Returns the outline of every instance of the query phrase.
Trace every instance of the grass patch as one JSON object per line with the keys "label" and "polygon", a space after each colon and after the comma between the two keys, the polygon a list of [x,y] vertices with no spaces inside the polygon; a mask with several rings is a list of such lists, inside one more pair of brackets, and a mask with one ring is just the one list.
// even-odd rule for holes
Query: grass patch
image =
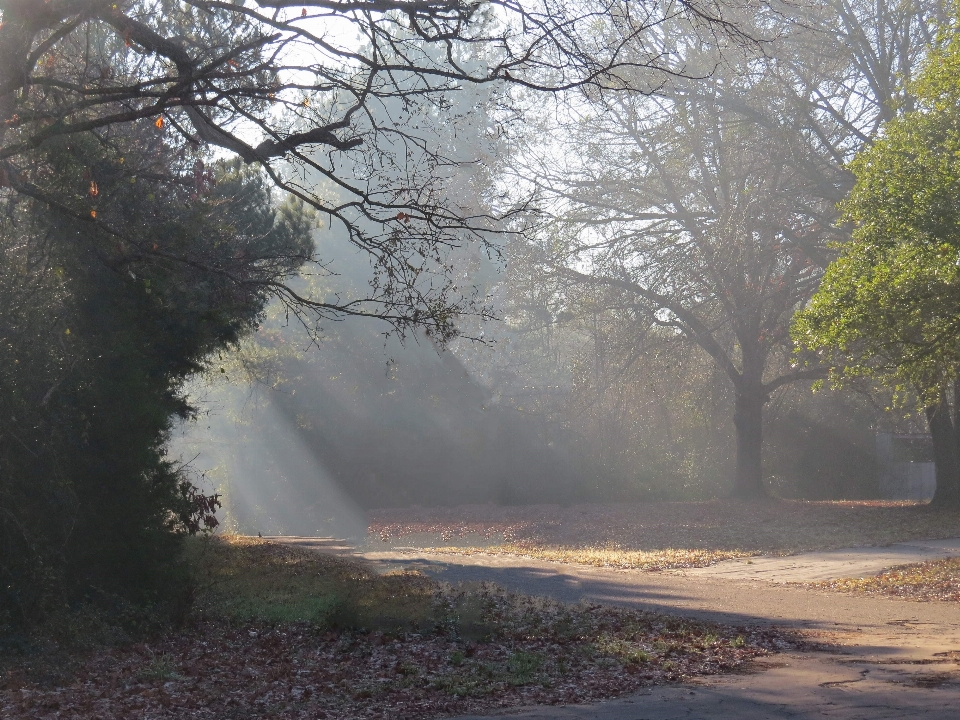
{"label": "grass patch", "polygon": [[541,654],[534,652],[522,651],[518,651],[510,654],[506,662],[506,670],[509,675],[509,683],[512,685],[525,685],[531,682],[531,681],[544,663],[544,658]]}
{"label": "grass patch", "polygon": [[960,601],[960,558],[950,558],[942,560],[899,566],[883,572],[875,576],[863,578],[848,578],[805,584],[809,587],[843,592],[885,596],[918,601],[937,601],[956,602]]}
{"label": "grass patch", "polygon": [[162,682],[178,678],[175,661],[167,655],[156,656],[146,664],[136,676],[138,680],[145,682],[161,681]]}
{"label": "grass patch", "polygon": [[199,613],[238,622],[292,623],[305,622],[324,630],[377,630],[387,632],[405,632],[431,628],[437,621],[434,611],[434,583],[416,572],[377,575],[358,563],[332,556],[288,548],[257,539],[227,536],[222,538],[198,539],[191,543],[189,557],[198,586],[196,609]]}

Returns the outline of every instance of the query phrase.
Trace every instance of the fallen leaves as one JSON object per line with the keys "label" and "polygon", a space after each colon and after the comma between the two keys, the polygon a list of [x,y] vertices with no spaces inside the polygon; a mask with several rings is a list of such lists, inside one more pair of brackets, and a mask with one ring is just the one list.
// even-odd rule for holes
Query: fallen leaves
{"label": "fallen leaves", "polygon": [[625,569],[638,569],[651,571],[703,567],[724,560],[755,556],[758,552],[710,550],[697,550],[669,548],[655,551],[638,551],[612,547],[597,548],[589,547],[542,547],[531,544],[508,544],[486,547],[461,547],[453,546],[429,548],[429,552],[466,555],[491,554],[514,555],[549,561]]}
{"label": "fallen leaves", "polygon": [[243,718],[424,718],[520,705],[574,703],[619,695],[647,685],[729,670],[780,645],[769,633],[751,635],[739,648],[727,628],[711,636],[699,626],[659,617],[604,608],[580,609],[513,607],[505,597],[498,608],[504,623],[499,640],[475,643],[444,635],[318,634],[309,624],[231,626],[225,623],[204,622],[190,632],[177,633],[150,644],[90,656],[69,684],[51,688],[9,674],[0,693],[0,717],[45,717],[54,710],[59,718]]}
{"label": "fallen leaves", "polygon": [[896,501],[864,501],[820,502],[777,500],[753,503],[728,501],[680,502],[519,506],[468,505],[449,508],[415,508],[375,510],[371,514],[368,545],[371,550],[410,546],[430,551],[483,552],[504,552],[554,560],[620,567],[659,569],[704,565],[723,559],[761,554],[788,554],[861,545],[882,545],[914,539],[951,537],[959,533],[956,514],[915,503]]}
{"label": "fallen leaves", "polygon": [[843,592],[885,596],[918,601],[939,601],[956,602],[960,601],[960,558],[951,558],[943,560],[900,566],[885,571],[875,576],[863,578],[846,578],[814,583],[806,583],[808,587]]}
{"label": "fallen leaves", "polygon": [[[0,717],[118,720],[122,718],[275,718],[279,720],[310,718],[426,718],[480,712],[521,705],[574,703],[618,696],[644,686],[732,670],[758,656],[790,646],[793,639],[774,630],[741,629],[598,605],[567,606],[555,601],[512,594],[488,584],[452,588],[420,576],[403,576],[387,581],[394,594],[427,592],[432,608],[430,627],[333,629],[323,622],[245,620],[215,612],[240,565],[228,565],[228,574],[215,579],[214,597],[200,601],[190,625],[146,643],[100,648],[77,658],[72,672],[52,682],[47,674],[26,661],[7,671],[0,682]],[[288,575],[287,599],[303,594],[317,573],[352,582],[372,577],[364,567],[347,560],[306,553],[261,542],[237,543],[234,560],[259,566],[260,580],[278,585],[281,570]],[[214,549],[233,552],[226,542]]]}

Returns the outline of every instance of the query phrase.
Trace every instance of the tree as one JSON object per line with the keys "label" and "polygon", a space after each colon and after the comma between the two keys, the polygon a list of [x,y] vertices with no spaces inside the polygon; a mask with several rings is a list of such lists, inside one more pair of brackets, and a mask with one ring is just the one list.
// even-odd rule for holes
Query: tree
{"label": "tree", "polygon": [[[180,537],[214,522],[215,498],[205,497],[163,453],[172,418],[192,412],[181,391],[184,380],[202,369],[211,353],[237,341],[256,324],[269,296],[263,285],[292,275],[310,252],[309,220],[295,203],[276,208],[264,177],[232,163],[198,169],[191,182],[131,183],[121,158],[140,169],[167,170],[153,138],[113,131],[109,147],[123,153],[114,157],[91,135],[46,143],[44,162],[57,169],[61,195],[70,193],[74,178],[90,167],[96,174],[96,207],[125,222],[123,240],[101,234],[87,221],[67,218],[34,199],[6,196],[0,223],[0,410],[0,625],[29,623],[66,601],[114,594],[151,603],[189,590],[178,565]],[[146,258],[138,249],[143,247],[154,249]]]}
{"label": "tree", "polygon": [[934,442],[938,485],[936,503],[960,504],[960,460],[957,415],[952,416],[947,398],[952,384],[956,394],[960,372],[960,279],[956,259],[960,243],[960,216],[957,211],[960,194],[960,114],[956,110],[960,89],[955,77],[960,65],[960,44],[952,37],[930,59],[915,86],[918,108],[886,123],[881,137],[850,164],[857,183],[844,205],[845,218],[854,225],[853,240],[829,268],[820,289],[796,321],[793,334],[802,346],[821,352],[833,365],[832,378],[838,384],[862,375],[894,386],[901,396],[913,394],[925,410]]}
{"label": "tree", "polygon": [[760,16],[753,27],[784,36],[770,42],[763,59],[703,47],[680,26],[671,36],[670,54],[687,74],[709,77],[667,82],[654,97],[585,91],[565,116],[568,141],[557,151],[547,145],[530,154],[520,174],[532,178],[553,222],[535,259],[543,276],[559,283],[558,293],[569,298],[583,291],[602,298],[606,309],[622,317],[622,330],[641,344],[659,336],[649,330],[658,326],[703,348],[733,386],[737,445],[736,494],[748,498],[764,494],[762,463],[762,409],[777,388],[825,374],[825,367],[791,367],[789,326],[792,313],[809,299],[830,256],[830,243],[844,238],[835,207],[852,183],[843,161],[873,132],[888,108],[905,96],[896,71],[922,52],[924,19],[918,9],[824,4],[812,10],[786,8],[783,15]]}
{"label": "tree", "polygon": [[[429,102],[441,109],[463,87],[504,82],[529,88],[553,90],[584,86],[624,87],[637,70],[663,72],[663,61],[655,48],[623,58],[619,51],[626,43],[655,33],[664,21],[678,13],[729,31],[717,8],[709,3],[651,4],[641,7],[618,0],[573,5],[552,0],[500,0],[479,4],[448,0],[376,0],[361,2],[334,0],[234,2],[223,0],[3,0],[0,33],[0,152],[4,183],[17,193],[40,199],[64,214],[92,223],[98,233],[120,234],[116,219],[94,208],[83,194],[57,195],[46,182],[53,170],[36,162],[31,150],[55,139],[105,133],[113,127],[136,125],[154,129],[174,155],[196,147],[214,148],[261,166],[274,182],[340,226],[352,244],[369,255],[373,268],[370,292],[354,298],[307,298],[283,282],[264,286],[304,320],[315,316],[369,315],[386,319],[399,329],[421,327],[446,340],[456,332],[453,317],[474,307],[445,274],[444,249],[468,242],[490,242],[493,231],[487,219],[473,217],[442,201],[442,177],[418,173],[411,184],[402,148],[410,148],[436,168],[452,162],[441,149],[423,147],[417,107]],[[463,48],[481,48],[483,58],[464,61]],[[380,182],[388,164],[398,165],[389,183]],[[379,111],[398,99],[401,108],[391,115]],[[372,175],[358,178],[352,169],[366,166]]]}
{"label": "tree", "polygon": [[832,233],[818,222],[820,208],[794,165],[796,143],[790,133],[753,123],[739,112],[726,109],[731,99],[750,94],[776,100],[762,71],[749,75],[744,67],[721,67],[710,80],[675,84],[661,91],[667,98],[605,97],[574,131],[570,143],[584,149],[579,156],[567,149],[562,168],[538,174],[553,183],[545,191],[563,200],[563,215],[541,258],[544,270],[565,284],[567,295],[587,286],[592,294],[603,290],[602,304],[616,312],[638,341],[650,334],[637,328],[660,326],[701,346],[723,371],[735,391],[737,442],[736,493],[745,496],[762,495],[761,452],[762,408],[772,391],[812,373],[770,362],[779,349],[782,356],[790,316],[815,288],[819,273],[805,245],[821,246]]}

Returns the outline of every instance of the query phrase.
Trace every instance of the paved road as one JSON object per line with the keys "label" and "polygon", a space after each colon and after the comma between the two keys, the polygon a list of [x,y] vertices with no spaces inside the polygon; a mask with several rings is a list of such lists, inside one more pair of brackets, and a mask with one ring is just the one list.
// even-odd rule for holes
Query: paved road
{"label": "paved road", "polygon": [[[784,653],[761,661],[754,673],[706,678],[689,684],[652,688],[626,698],[585,706],[527,708],[487,717],[512,717],[542,720],[673,720],[677,719],[748,720],[772,718],[858,720],[890,718],[960,719],[960,605],[951,603],[920,603],[828,593],[739,576],[721,567],[713,572],[649,572],[616,570],[543,562],[512,556],[470,556],[403,553],[368,553],[360,555],[384,569],[415,568],[450,583],[490,580],[517,591],[554,597],[566,602],[588,601],[618,604],[739,625],[777,625],[801,629],[816,638],[838,644],[829,652]],[[807,560],[794,558],[779,559],[803,565]],[[481,720],[480,715],[457,720]]]}

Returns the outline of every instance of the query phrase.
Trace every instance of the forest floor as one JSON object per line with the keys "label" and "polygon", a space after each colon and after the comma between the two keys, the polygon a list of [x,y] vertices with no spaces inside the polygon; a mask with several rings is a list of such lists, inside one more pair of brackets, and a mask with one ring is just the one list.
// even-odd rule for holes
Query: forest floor
{"label": "forest floor", "polygon": [[650,686],[743,669],[758,658],[798,645],[798,634],[771,628],[744,628],[592,603],[566,605],[552,599],[512,593],[483,582],[454,587],[407,569],[378,573],[357,560],[307,551],[254,538],[208,538],[192,544],[191,557],[197,579],[197,596],[187,624],[157,633],[147,641],[102,643],[94,636],[103,618],[88,618],[89,627],[74,634],[72,646],[50,638],[20,656],[0,663],[0,718],[114,719],[127,718],[311,718],[427,718],[516,706],[569,704],[619,696]]}
{"label": "forest floor", "polygon": [[515,506],[472,505],[443,508],[413,508],[374,510],[371,514],[365,551],[390,550],[407,547],[427,552],[463,554],[506,554],[545,560],[611,567],[655,570],[701,567],[725,560],[763,555],[789,555],[801,552],[860,546],[883,546],[912,540],[960,537],[960,517],[954,512],[936,509],[920,503],[891,501],[851,501],[821,502],[777,500],[755,503],[718,500],[705,502],[677,502]]}

